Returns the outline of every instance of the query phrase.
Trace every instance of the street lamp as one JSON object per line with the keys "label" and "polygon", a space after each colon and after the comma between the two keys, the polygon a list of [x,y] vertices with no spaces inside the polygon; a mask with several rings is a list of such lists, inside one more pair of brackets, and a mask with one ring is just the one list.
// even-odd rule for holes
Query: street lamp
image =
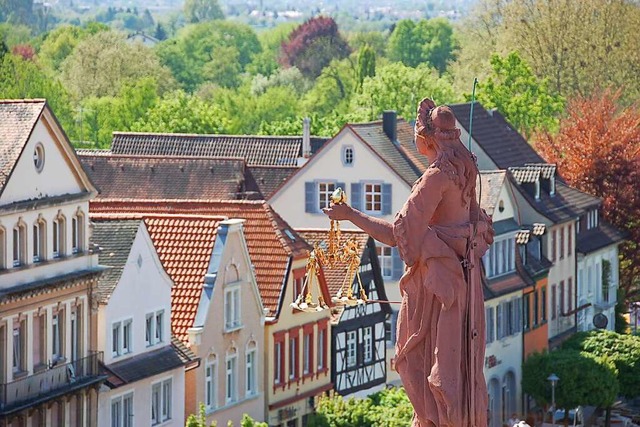
{"label": "street lamp", "polygon": [[546,379],[551,382],[552,392],[552,426],[555,427],[555,388],[557,381],[558,383],[559,377],[554,373],[553,373]]}

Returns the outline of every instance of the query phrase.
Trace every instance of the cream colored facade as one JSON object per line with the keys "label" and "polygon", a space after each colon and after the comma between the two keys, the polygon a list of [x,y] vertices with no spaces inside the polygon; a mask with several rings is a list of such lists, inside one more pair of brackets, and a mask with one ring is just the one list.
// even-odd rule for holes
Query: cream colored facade
{"label": "cream colored facade", "polygon": [[[315,398],[332,388],[330,346],[331,341],[330,310],[325,310],[315,313],[300,312],[292,309],[289,305],[294,299],[295,279],[303,277],[307,258],[293,260],[284,295],[278,318],[267,318],[265,330],[265,345],[264,360],[267,361],[264,372],[264,380],[267,406],[266,421],[269,426],[302,427],[306,425],[306,416],[314,412]],[[305,355],[309,356],[305,366]]]}
{"label": "cream colored facade", "polygon": [[[243,233],[243,220],[234,219],[221,222],[218,229],[211,262],[205,281],[205,286],[193,327],[189,329],[189,342],[191,350],[200,358],[200,366],[194,370],[195,374],[187,375],[186,392],[186,415],[197,413],[200,403],[205,405],[207,424],[216,421],[218,425],[226,425],[229,420],[238,426],[244,413],[256,420],[263,420],[266,394],[262,380],[264,368],[264,312]],[[237,297],[239,292],[239,306],[229,302]],[[239,309],[240,313],[233,314],[229,311]]]}
{"label": "cream colored facade", "polygon": [[[95,352],[95,335],[92,320],[91,289],[96,285],[99,272],[98,257],[89,251],[88,202],[96,193],[48,107],[44,106],[31,131],[0,194],[0,391],[0,425],[41,426],[76,426],[95,425],[97,408],[97,388],[102,380],[97,366],[102,355]],[[34,388],[33,384],[45,384],[46,388]],[[16,109],[27,106],[17,101]],[[11,143],[0,139],[0,145]]]}

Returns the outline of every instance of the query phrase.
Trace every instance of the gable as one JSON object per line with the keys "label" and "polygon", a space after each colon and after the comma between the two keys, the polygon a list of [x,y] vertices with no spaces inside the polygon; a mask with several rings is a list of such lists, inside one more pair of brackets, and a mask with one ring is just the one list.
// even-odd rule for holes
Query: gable
{"label": "gable", "polygon": [[35,123],[31,132],[13,166],[3,188],[0,198],[0,204],[4,205],[19,201],[47,198],[66,195],[96,192],[89,179],[84,172],[74,152],[62,130],[49,110],[45,108],[43,113]]}
{"label": "gable", "polygon": [[[358,137],[354,133],[349,127],[345,127],[340,133],[320,150],[281,187],[269,200],[274,209],[294,228],[322,228],[327,226],[328,222],[327,217],[321,213],[310,215],[305,214],[305,182],[323,182],[346,183],[347,203],[351,203],[351,184],[365,182],[385,183],[390,184],[394,190],[392,194],[393,200],[391,206],[401,206],[409,193],[410,187],[389,165]],[[353,152],[353,162],[350,166],[343,163],[343,150],[351,148]],[[345,223],[347,227],[352,225]]]}

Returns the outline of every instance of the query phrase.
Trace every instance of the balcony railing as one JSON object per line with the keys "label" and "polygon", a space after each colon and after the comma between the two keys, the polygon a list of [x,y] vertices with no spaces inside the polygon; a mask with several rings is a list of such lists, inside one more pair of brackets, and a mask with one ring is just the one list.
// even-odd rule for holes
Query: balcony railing
{"label": "balcony railing", "polygon": [[44,371],[7,383],[0,383],[0,414],[13,411],[23,406],[46,400],[62,395],[68,392],[91,384],[100,379],[100,363],[102,359],[102,352],[97,352],[85,357],[71,362],[58,364]]}

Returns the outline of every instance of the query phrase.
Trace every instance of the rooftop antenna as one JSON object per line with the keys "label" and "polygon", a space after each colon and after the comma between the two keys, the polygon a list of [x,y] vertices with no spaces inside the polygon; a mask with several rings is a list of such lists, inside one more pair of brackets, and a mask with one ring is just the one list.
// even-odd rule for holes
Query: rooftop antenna
{"label": "rooftop antenna", "polygon": [[473,115],[475,100],[475,96],[476,88],[478,81],[477,77],[474,77],[472,93],[470,112],[469,119],[469,123],[468,144],[468,150],[471,151],[471,139],[472,131]]}

